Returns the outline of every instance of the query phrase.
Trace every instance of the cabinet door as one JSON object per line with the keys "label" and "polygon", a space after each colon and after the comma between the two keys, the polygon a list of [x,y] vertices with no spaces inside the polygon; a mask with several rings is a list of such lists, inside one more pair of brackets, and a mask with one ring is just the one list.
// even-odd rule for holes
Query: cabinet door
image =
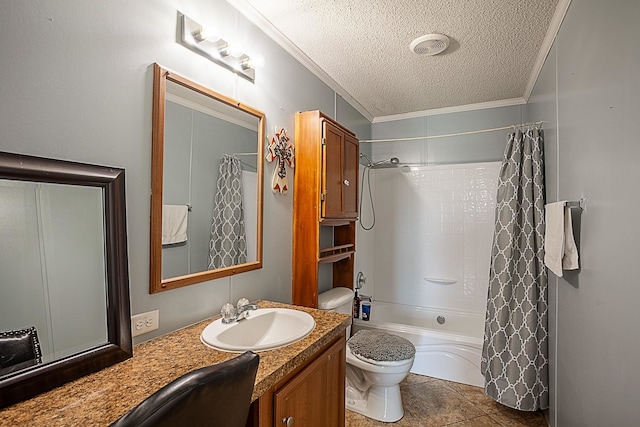
{"label": "cabinet door", "polygon": [[349,135],[345,135],[344,143],[343,170],[343,211],[345,218],[357,218],[358,214],[358,167],[359,163],[358,159],[359,153],[358,140]]}
{"label": "cabinet door", "polygon": [[340,340],[331,347],[278,391],[274,395],[274,426],[313,427],[344,427],[345,419],[345,340]]}
{"label": "cabinet door", "polygon": [[344,132],[330,123],[325,121],[323,127],[323,135],[324,139],[323,152],[323,160],[322,196],[324,199],[322,203],[322,217],[331,218],[341,218],[343,215],[343,204],[342,199],[343,185],[343,162]]}

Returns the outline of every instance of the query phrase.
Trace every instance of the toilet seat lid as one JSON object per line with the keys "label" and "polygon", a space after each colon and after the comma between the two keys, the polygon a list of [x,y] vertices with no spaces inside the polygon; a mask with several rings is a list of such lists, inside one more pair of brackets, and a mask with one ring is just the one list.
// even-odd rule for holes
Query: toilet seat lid
{"label": "toilet seat lid", "polygon": [[369,364],[382,367],[395,367],[404,365],[408,363],[413,363],[413,358],[405,360],[393,361],[378,361],[367,358],[357,354],[354,354],[348,346],[347,349],[347,362],[350,356]]}
{"label": "toilet seat lid", "polygon": [[359,331],[355,334],[347,341],[347,345],[352,353],[357,357],[367,362],[375,364],[382,364],[385,362],[392,362],[392,364],[409,360],[414,358],[416,350],[414,345],[408,340],[399,336],[380,331],[364,329]]}

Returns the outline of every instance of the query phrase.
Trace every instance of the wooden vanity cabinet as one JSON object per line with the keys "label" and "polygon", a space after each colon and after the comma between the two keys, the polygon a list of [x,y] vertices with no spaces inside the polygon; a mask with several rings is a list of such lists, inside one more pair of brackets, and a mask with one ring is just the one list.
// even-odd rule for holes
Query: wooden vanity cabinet
{"label": "wooden vanity cabinet", "polygon": [[346,341],[344,335],[330,343],[318,352],[318,356],[314,358],[300,369],[287,376],[271,389],[264,393],[252,406],[247,426],[256,427],[278,427],[282,426],[295,427],[345,427],[345,399]]}
{"label": "wooden vanity cabinet", "polygon": [[317,308],[319,268],[324,264],[332,264],[332,286],[353,288],[355,241],[355,225],[358,215],[358,170],[359,142],[353,133],[319,111],[309,111],[295,114],[295,138],[296,166],[294,179],[293,218],[293,252],[292,267],[293,271],[292,300],[293,304]]}
{"label": "wooden vanity cabinet", "polygon": [[274,394],[274,417],[276,422],[281,421],[283,425],[313,427],[343,427],[345,423],[345,345],[343,341],[336,343],[322,354],[307,367]]}

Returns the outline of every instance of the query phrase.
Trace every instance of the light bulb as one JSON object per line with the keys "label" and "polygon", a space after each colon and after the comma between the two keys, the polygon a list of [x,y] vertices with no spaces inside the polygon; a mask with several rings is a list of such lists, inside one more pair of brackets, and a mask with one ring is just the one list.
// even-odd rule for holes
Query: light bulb
{"label": "light bulb", "polygon": [[200,28],[192,32],[192,35],[196,42],[200,43],[208,39],[208,35],[207,31],[204,27],[200,27]]}
{"label": "light bulb", "polygon": [[221,37],[208,28],[202,27],[192,32],[192,36],[197,43],[201,43],[205,41],[214,42],[218,41]]}
{"label": "light bulb", "polygon": [[229,56],[230,52],[231,52],[231,48],[229,44],[230,43],[225,43],[218,47],[218,52],[221,57],[224,57]]}
{"label": "light bulb", "polygon": [[263,56],[258,54],[259,55],[252,55],[250,59],[251,67],[251,68],[256,69],[260,69],[264,68],[265,64],[265,60]]}
{"label": "light bulb", "polygon": [[237,43],[232,43],[228,45],[228,51],[231,56],[238,58],[242,57],[244,55],[242,47],[242,45]]}

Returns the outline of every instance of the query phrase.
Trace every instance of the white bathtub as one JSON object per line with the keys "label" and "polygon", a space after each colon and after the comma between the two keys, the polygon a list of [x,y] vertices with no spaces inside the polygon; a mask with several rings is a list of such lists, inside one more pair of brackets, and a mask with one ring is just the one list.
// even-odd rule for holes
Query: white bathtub
{"label": "white bathtub", "polygon": [[[354,318],[353,329],[354,333],[362,329],[375,329],[401,336],[411,341],[416,348],[416,357],[410,372],[481,387],[485,384],[480,369],[484,322],[484,314],[469,313],[409,306],[376,301],[372,304],[369,322]],[[445,320],[442,324],[437,320],[440,315],[440,321]]]}

